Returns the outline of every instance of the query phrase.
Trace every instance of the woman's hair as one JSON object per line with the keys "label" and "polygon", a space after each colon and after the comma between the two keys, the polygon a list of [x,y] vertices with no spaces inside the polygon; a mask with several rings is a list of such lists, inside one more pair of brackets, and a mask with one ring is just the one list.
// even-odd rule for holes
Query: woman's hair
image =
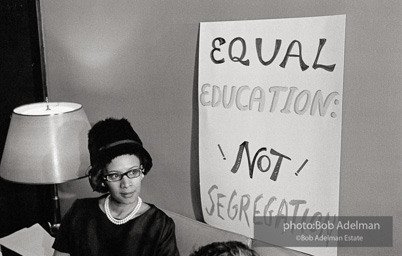
{"label": "woman's hair", "polygon": [[103,176],[106,166],[115,158],[122,155],[134,155],[138,157],[144,169],[145,176],[150,170],[152,166],[152,159],[150,155],[144,147],[142,142],[138,135],[134,130],[128,120],[123,118],[119,119],[109,118],[98,122],[91,128],[88,134],[88,148],[90,155],[90,160],[91,164],[88,173],[90,184],[94,191],[102,193],[108,192],[108,188],[104,184]]}
{"label": "woman's hair", "polygon": [[258,253],[253,250],[243,243],[239,241],[229,241],[225,242],[217,242],[211,243],[201,247],[197,250],[190,254],[190,256],[259,256]]}

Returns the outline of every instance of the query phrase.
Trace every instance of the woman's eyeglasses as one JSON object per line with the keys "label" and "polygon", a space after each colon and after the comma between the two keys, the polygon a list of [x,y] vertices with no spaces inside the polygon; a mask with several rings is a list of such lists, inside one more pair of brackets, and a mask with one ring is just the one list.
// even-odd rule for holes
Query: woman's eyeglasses
{"label": "woman's eyeglasses", "polygon": [[139,167],[141,168],[135,168],[131,169],[124,173],[117,173],[119,172],[114,173],[110,173],[106,175],[102,176],[105,181],[114,182],[122,180],[123,176],[127,176],[130,179],[136,178],[140,176],[143,172],[143,167]]}

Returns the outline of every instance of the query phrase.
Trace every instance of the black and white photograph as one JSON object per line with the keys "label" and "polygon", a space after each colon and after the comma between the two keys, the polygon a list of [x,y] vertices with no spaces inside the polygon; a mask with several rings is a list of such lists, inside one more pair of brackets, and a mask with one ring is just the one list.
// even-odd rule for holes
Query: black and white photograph
{"label": "black and white photograph", "polygon": [[397,0],[149,0],[3,0],[0,6],[0,256],[272,256],[400,256],[402,251],[402,2]]}

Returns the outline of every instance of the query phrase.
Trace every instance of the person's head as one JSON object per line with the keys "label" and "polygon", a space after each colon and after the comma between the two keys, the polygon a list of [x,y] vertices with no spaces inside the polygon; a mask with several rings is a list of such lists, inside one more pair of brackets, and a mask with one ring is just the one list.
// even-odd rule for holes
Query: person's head
{"label": "person's head", "polygon": [[253,250],[243,243],[239,241],[229,241],[225,242],[216,242],[205,245],[201,247],[197,250],[193,252],[190,256],[259,256],[258,253]]}
{"label": "person's head", "polygon": [[[93,190],[101,193],[112,192],[114,187],[119,186],[125,186],[121,183],[130,178],[124,175],[120,181],[108,181],[105,176],[107,174],[116,173],[121,174],[126,172],[130,169],[141,169],[141,178],[149,172],[152,166],[152,159],[150,155],[144,147],[142,142],[138,135],[134,130],[128,120],[124,118],[120,119],[109,118],[98,122],[91,128],[88,134],[88,148],[90,155],[90,160],[91,166],[88,173],[90,184]],[[133,182],[137,178],[132,178]]]}

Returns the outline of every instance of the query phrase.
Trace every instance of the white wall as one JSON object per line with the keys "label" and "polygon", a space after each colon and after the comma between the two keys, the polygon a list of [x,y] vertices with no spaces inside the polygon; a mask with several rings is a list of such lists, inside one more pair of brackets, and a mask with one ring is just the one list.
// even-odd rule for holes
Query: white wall
{"label": "white wall", "polygon": [[[362,0],[317,1],[297,0],[197,0],[150,0],[146,1],[130,0],[109,1],[105,0],[42,0],[42,9],[46,57],[48,87],[51,101],[69,101],[82,103],[91,123],[110,116],[128,118],[143,140],[154,159],[155,166],[144,182],[142,194],[144,199],[161,207],[192,218],[200,219],[199,198],[197,185],[198,179],[197,137],[198,127],[194,85],[196,78],[196,57],[199,22],[208,21],[281,18],[346,14],[345,71],[344,79],[340,205],[340,215],[355,215],[394,216],[394,248],[340,248],[338,255],[402,255],[402,199],[402,125],[401,54],[402,50],[401,25],[402,8],[400,1]],[[61,189],[64,197],[96,195],[91,193],[86,179],[65,184]],[[70,200],[64,199],[64,208],[68,207]]]}

